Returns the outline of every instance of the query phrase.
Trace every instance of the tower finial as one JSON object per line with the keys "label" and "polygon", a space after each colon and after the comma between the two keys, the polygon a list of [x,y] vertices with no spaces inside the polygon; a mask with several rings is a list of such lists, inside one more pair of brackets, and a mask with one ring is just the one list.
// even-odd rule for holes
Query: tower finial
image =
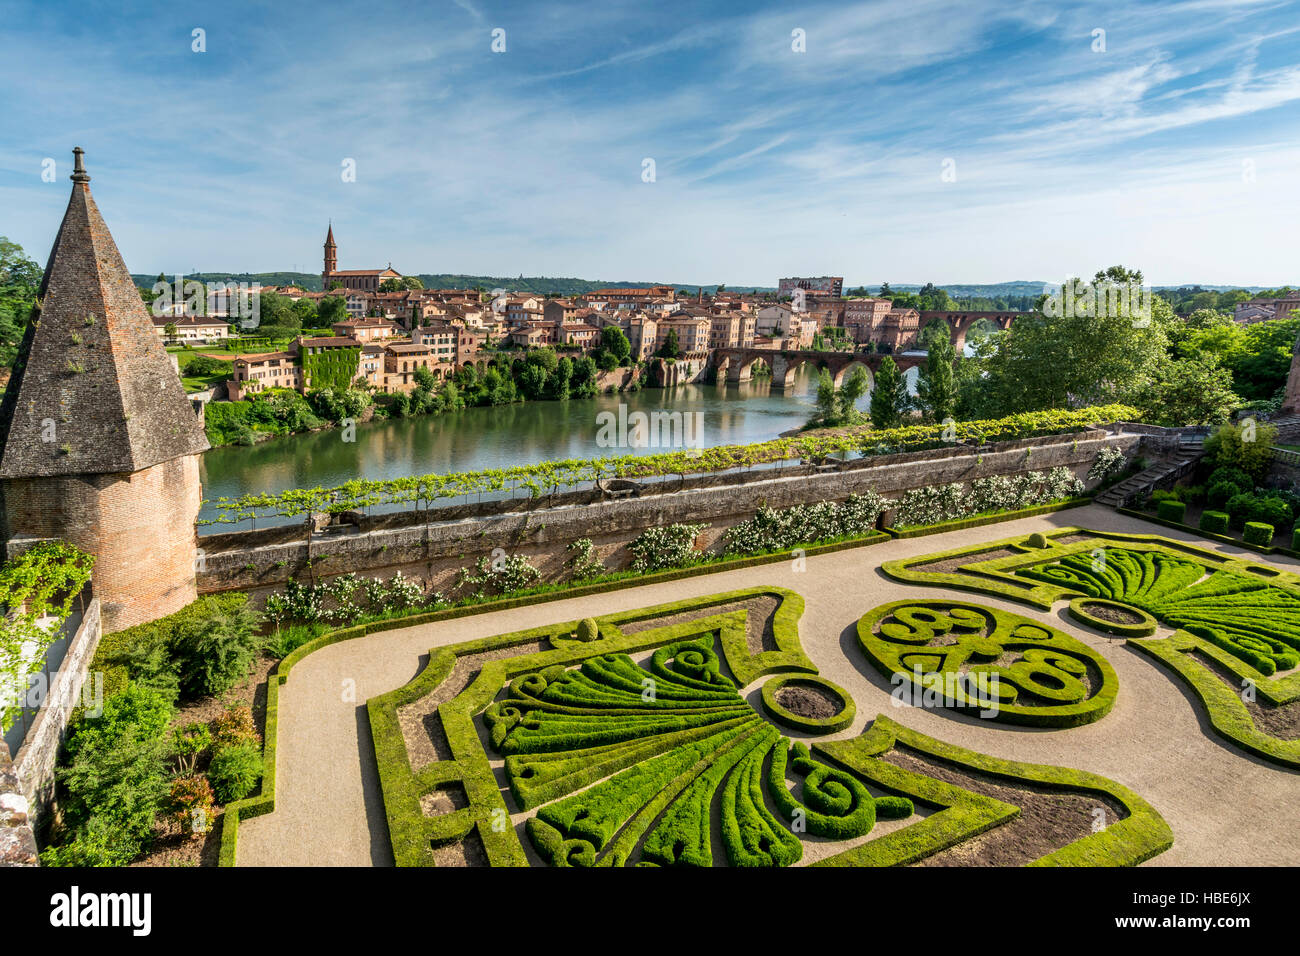
{"label": "tower finial", "polygon": [[85,169],[83,160],[84,150],[80,147],[75,147],[73,151],[74,155],[74,171],[70,178],[73,182],[82,183],[88,183],[91,179]]}

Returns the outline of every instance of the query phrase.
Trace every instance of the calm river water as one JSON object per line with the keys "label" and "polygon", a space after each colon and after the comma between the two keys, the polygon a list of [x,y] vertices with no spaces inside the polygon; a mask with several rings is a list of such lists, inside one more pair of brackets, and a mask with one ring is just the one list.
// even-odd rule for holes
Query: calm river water
{"label": "calm river water", "polygon": [[[702,446],[764,441],[804,424],[813,410],[817,378],[807,364],[799,369],[794,387],[774,390],[766,380],[731,386],[688,385],[561,402],[543,401],[496,407],[478,407],[440,416],[424,416],[357,426],[354,442],[343,442],[341,429],[278,438],[252,447],[231,446],[211,450],[202,457],[201,473],[206,500],[256,492],[273,493],[296,487],[334,486],[352,478],[386,479],[405,475],[501,468],[547,460],[659,451],[664,449],[604,448],[598,444],[599,414],[625,404],[628,411],[702,413]],[[201,527],[208,532],[234,530],[230,524]],[[211,518],[217,510],[206,504],[199,517]]]}

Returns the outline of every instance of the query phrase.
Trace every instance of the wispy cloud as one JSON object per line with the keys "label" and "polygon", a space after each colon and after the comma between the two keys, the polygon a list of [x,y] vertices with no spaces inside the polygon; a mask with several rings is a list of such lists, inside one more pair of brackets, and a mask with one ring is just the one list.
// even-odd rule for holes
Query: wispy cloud
{"label": "wispy cloud", "polygon": [[[1058,279],[1112,261],[1139,262],[1153,281],[1296,282],[1295,265],[1282,226],[1299,212],[1300,67],[1293,52],[1297,10],[1294,2],[992,3],[923,0],[907,3],[568,5],[457,0],[439,6],[379,0],[364,7],[325,3],[306,16],[278,6],[237,2],[217,20],[206,5],[129,3],[122,15],[55,2],[16,9],[0,23],[7,137],[0,147],[0,229],[43,258],[66,200],[67,149],[86,146],[97,196],[134,271],[317,269],[325,219],[333,217],[344,267],[392,263],[402,271],[569,275],[771,285],[781,273],[835,272],[854,282]],[[61,163],[58,184],[42,183],[39,164],[47,155]],[[191,53],[191,30],[206,29],[208,53]],[[506,30],[507,53],[492,52],[491,30]],[[641,181],[645,158],[655,160],[656,181]],[[344,160],[356,161],[356,182],[340,177]],[[1106,52],[1095,51],[1097,29],[1105,30]],[[957,180],[941,178],[947,160]]]}

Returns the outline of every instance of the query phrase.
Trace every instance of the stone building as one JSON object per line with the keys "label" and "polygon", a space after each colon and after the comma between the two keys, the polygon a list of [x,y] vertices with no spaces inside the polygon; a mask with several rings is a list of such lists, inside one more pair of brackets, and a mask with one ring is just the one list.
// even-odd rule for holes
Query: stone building
{"label": "stone building", "polygon": [[324,246],[324,257],[322,277],[323,288],[327,293],[336,283],[348,292],[377,293],[382,282],[388,279],[402,278],[401,274],[392,269],[391,264],[383,270],[337,270],[337,245],[332,235],[332,222],[329,226]]}
{"label": "stone building", "polygon": [[38,314],[26,331],[0,412],[0,515],[0,534],[10,555],[41,539],[63,539],[97,556],[92,587],[101,604],[106,633],[172,613],[195,599],[195,522],[200,503],[199,455],[209,447],[206,436],[90,191],[81,148],[77,148],[71,196],[38,292]]}

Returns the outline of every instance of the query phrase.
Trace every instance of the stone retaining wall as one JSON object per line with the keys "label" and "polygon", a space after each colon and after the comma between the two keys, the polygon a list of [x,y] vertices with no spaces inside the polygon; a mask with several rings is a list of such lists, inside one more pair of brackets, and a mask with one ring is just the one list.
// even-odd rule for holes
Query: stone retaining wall
{"label": "stone retaining wall", "polygon": [[[514,510],[425,523],[408,512],[402,520],[312,535],[310,572],[318,579],[352,571],[386,578],[399,569],[446,592],[460,567],[472,567],[479,557],[503,554],[526,556],[550,581],[566,576],[567,545],[576,538],[592,538],[599,555],[611,569],[626,567],[632,559],[626,545],[646,528],[677,523],[702,523],[709,526],[696,541],[699,548],[712,548],[730,526],[748,518],[763,504],[778,508],[824,500],[838,501],[869,489],[888,496],[929,485],[1067,466],[1082,477],[1103,447],[1114,446],[1135,455],[1144,438],[1099,430],[1073,435],[1058,435],[972,448],[963,446],[861,459],[840,470],[823,473],[772,471],[730,476],[731,484],[717,484],[718,475],[685,482],[680,490],[615,501],[592,501],[590,491],[564,496],[556,506],[524,511],[513,501]],[[309,573],[307,544],[301,529],[274,529],[206,537],[197,580],[200,593],[239,589],[258,596]]]}

